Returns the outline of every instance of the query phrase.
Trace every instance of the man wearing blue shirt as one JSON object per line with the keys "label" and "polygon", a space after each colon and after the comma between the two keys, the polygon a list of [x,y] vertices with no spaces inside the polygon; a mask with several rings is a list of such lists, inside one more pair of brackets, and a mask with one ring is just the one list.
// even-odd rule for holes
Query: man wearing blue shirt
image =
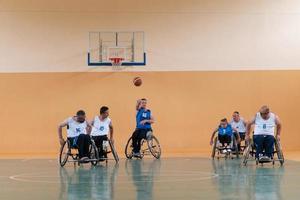
{"label": "man wearing blue shirt", "polygon": [[147,135],[147,133],[152,131],[152,126],[150,125],[154,123],[154,119],[149,109],[147,109],[147,100],[144,98],[138,100],[136,106],[136,112],[137,110],[136,117],[136,129],[133,134],[132,136],[133,148],[133,156],[136,157],[140,157],[140,153],[141,141],[142,139],[146,139]]}
{"label": "man wearing blue shirt", "polygon": [[228,122],[226,118],[222,119],[221,118],[219,126],[216,128],[212,134],[210,142],[210,145],[214,144],[213,143],[213,139],[216,133],[218,132],[218,139],[222,146],[223,149],[224,147],[223,153],[226,153],[227,151],[231,151],[231,149],[227,147],[231,145],[230,144],[232,139],[233,132],[236,132],[237,134],[237,139],[238,143],[240,140],[240,136],[237,130],[231,126]]}

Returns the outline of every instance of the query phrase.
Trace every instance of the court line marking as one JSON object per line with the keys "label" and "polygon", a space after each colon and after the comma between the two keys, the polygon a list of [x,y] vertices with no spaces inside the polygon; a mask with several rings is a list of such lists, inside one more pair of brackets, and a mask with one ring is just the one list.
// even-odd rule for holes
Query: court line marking
{"label": "court line marking", "polygon": [[21,162],[26,162],[34,159],[22,159]]}
{"label": "court line marking", "polygon": [[[120,181],[116,181],[117,183],[121,183],[150,182],[157,183],[176,182],[190,182],[207,180],[216,178],[220,175],[214,173],[204,172],[199,171],[198,174],[194,173],[189,175],[198,175],[205,174],[209,176],[205,176],[197,178],[188,179],[184,178],[180,179],[160,180],[154,180],[156,179],[150,180],[140,180]],[[55,181],[31,180],[26,178],[56,178],[61,177],[59,176],[33,176],[36,174],[47,173],[49,172],[39,172],[37,173],[28,173],[13,175],[9,176],[9,179],[12,180],[21,182],[40,183],[64,183],[68,183],[68,181],[58,181],[60,180]],[[106,183],[110,185],[111,181],[103,181],[99,182],[95,181],[93,182],[94,184],[101,183]],[[127,175],[129,176],[122,175],[125,177],[139,177],[137,176],[133,176]],[[91,183],[89,182],[80,182],[81,184],[86,183]],[[139,175],[143,177],[146,175]],[[22,177],[24,177],[24,174],[25,178],[22,178]],[[123,176],[119,176],[117,177],[121,177]],[[30,176],[27,176],[25,175],[29,175]],[[166,176],[169,177],[171,176]]]}

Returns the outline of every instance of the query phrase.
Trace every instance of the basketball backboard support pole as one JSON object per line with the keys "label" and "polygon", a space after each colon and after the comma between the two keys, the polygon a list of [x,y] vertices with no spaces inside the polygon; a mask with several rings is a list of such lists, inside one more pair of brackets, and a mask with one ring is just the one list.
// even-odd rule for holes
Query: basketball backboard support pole
{"label": "basketball backboard support pole", "polygon": [[89,49],[87,57],[88,62],[88,66],[113,66],[112,60],[115,58],[121,58],[122,60],[121,66],[142,66],[146,65],[146,54],[144,48],[144,32],[137,31],[135,32],[89,32]]}

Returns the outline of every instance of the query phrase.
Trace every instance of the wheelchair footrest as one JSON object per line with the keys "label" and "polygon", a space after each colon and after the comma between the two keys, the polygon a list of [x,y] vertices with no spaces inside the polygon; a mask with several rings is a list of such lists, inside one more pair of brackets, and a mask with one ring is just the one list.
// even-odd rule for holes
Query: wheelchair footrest
{"label": "wheelchair footrest", "polygon": [[274,161],[272,160],[270,161],[258,161],[258,163],[269,163]]}
{"label": "wheelchair footrest", "polygon": [[98,159],[87,159],[82,161],[80,160],[71,160],[67,162],[75,162],[86,163],[100,160]]}
{"label": "wheelchair footrest", "polygon": [[111,158],[100,158],[96,160],[98,161],[111,160],[115,160]]}

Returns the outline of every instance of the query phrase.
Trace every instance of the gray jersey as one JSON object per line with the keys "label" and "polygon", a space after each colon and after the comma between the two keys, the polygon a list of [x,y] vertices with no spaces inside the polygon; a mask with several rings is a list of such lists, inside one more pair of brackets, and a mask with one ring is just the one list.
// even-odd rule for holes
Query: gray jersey
{"label": "gray jersey", "polygon": [[230,123],[233,128],[237,129],[237,131],[241,133],[245,133],[246,131],[245,122],[243,118],[239,118],[241,119],[237,122],[236,122],[232,119]]}

